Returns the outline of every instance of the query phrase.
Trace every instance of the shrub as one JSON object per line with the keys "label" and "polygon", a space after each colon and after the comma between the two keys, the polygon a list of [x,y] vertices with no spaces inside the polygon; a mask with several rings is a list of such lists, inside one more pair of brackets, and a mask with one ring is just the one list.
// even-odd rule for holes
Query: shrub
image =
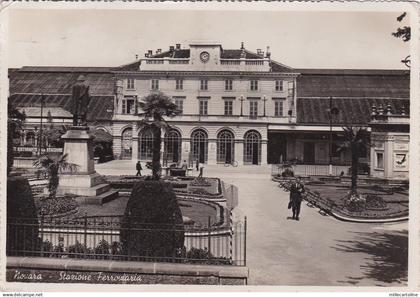
{"label": "shrub", "polygon": [[286,168],[282,173],[282,177],[294,177],[294,173],[292,169],[288,168]]}
{"label": "shrub", "polygon": [[93,254],[91,253],[93,252],[91,248],[86,247],[86,245],[82,244],[78,241],[76,239],[76,243],[72,245],[68,246],[67,251],[69,253],[69,257],[72,258],[89,258],[85,255],[89,254]]}
{"label": "shrub", "polygon": [[152,181],[141,181],[134,185],[131,195],[127,204],[122,224],[121,237],[121,241],[124,254],[135,256],[143,256],[160,257],[171,256],[175,254],[177,249],[183,247],[184,243],[184,232],[182,216],[177,200],[171,185],[162,181]]}
{"label": "shrub", "polygon": [[41,243],[38,238],[39,226],[36,208],[30,186],[26,178],[20,177],[8,177],[7,182],[7,238],[6,251],[8,255],[18,255],[22,254],[30,256],[32,253],[22,251],[34,251],[39,249]]}
{"label": "shrub", "polygon": [[366,198],[362,195],[355,193],[353,193],[348,196],[345,201],[345,205],[348,210],[352,212],[358,212],[362,211],[366,209]]}
{"label": "shrub", "polygon": [[36,201],[36,205],[39,215],[53,215],[65,213],[74,210],[78,207],[78,204],[74,197],[70,197],[66,196],[67,197],[52,197],[54,198],[46,197],[42,197]]}

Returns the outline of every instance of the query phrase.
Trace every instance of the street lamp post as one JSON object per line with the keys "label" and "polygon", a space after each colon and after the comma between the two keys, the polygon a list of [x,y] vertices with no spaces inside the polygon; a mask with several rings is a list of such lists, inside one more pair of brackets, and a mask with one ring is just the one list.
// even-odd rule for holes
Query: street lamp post
{"label": "street lamp post", "polygon": [[43,134],[42,136],[43,130],[43,115],[44,99],[44,94],[41,94],[41,107],[40,124],[39,139],[38,143],[39,147],[39,155],[41,155],[42,151],[42,146],[43,138],[42,140]]}
{"label": "street lamp post", "polygon": [[329,107],[328,111],[329,117],[329,129],[330,127],[329,136],[329,175],[333,175],[332,153],[333,138],[332,129],[332,123],[333,123],[332,119],[333,115],[337,116],[339,112],[338,108],[334,107],[332,107],[332,97],[330,97],[329,100]]}
{"label": "street lamp post", "polygon": [[240,116],[243,116],[243,101],[245,100],[243,95],[240,96],[241,105],[241,109]]}

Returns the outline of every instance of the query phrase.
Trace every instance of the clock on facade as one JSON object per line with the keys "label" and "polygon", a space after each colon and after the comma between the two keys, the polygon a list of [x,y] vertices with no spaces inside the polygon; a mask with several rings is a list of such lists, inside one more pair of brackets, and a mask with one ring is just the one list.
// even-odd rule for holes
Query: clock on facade
{"label": "clock on facade", "polygon": [[208,62],[210,57],[210,54],[208,52],[204,51],[202,52],[201,52],[200,56],[200,60],[204,63]]}

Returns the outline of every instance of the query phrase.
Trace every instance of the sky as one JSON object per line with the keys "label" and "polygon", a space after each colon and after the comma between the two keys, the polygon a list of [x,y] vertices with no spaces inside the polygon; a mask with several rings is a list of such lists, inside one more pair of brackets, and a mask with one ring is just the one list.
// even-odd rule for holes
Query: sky
{"label": "sky", "polygon": [[407,69],[400,61],[409,54],[409,44],[391,35],[401,23],[397,22],[398,12],[346,12],[248,11],[158,10],[31,10],[11,9],[9,16],[9,67],[36,66],[117,66],[133,62],[137,53],[142,58],[147,50],[168,49],[170,45],[180,44],[186,48],[190,42],[207,40],[216,41],[227,49],[238,49],[243,41],[247,50],[265,49],[270,46],[272,59],[294,68],[337,68],[360,69]]}

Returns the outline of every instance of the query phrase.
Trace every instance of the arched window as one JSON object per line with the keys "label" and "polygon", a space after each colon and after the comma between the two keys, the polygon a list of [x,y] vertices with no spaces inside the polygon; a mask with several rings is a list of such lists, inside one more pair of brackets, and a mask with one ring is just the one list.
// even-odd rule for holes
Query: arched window
{"label": "arched window", "polygon": [[223,130],[221,131],[220,131],[217,137],[217,162],[220,163],[230,163],[235,160],[234,157],[234,136],[232,132],[228,130]]}
{"label": "arched window", "polygon": [[132,128],[127,128],[122,132],[121,147],[121,158],[126,159],[131,159],[132,155]]}
{"label": "arched window", "polygon": [[181,146],[182,144],[181,137],[180,133],[176,130],[171,130],[165,134],[164,141],[164,163],[171,162],[179,162],[181,158]]}
{"label": "arched window", "polygon": [[200,163],[205,163],[207,162],[208,152],[208,138],[207,134],[204,130],[198,129],[193,132],[191,136],[191,147],[192,157],[194,161],[198,159]]}
{"label": "arched window", "polygon": [[256,131],[251,130],[251,131],[246,132],[245,136],[244,137],[244,164],[253,164],[258,165],[261,161],[261,138],[260,134]]}
{"label": "arched window", "polygon": [[151,128],[145,128],[140,131],[138,148],[139,152],[138,156],[140,160],[151,160],[153,156],[153,141],[154,137]]}

